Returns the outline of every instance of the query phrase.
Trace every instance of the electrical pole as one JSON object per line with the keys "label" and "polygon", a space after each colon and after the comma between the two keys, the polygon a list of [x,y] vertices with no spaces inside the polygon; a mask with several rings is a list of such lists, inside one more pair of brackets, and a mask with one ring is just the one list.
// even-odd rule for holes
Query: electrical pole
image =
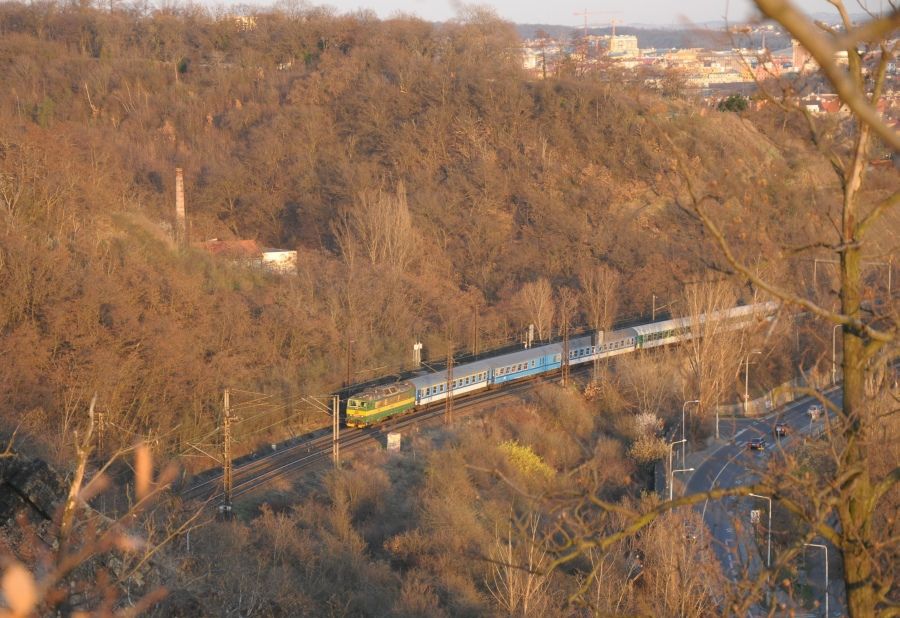
{"label": "electrical pole", "polygon": [[447,383],[446,390],[447,394],[445,402],[445,423],[449,424],[452,422],[453,402],[453,390],[452,386],[453,378],[453,348],[452,344],[448,343],[447,370]]}
{"label": "electrical pole", "polygon": [[233,485],[232,470],[232,459],[231,444],[232,440],[231,429],[231,423],[230,398],[229,389],[225,387],[224,392],[223,431],[223,502],[218,509],[227,517],[229,517],[232,509],[232,489]]}
{"label": "electrical pole", "polygon": [[102,457],[103,453],[103,442],[105,426],[104,423],[104,413],[98,411],[95,413],[97,418],[96,424],[97,432],[97,455]]}
{"label": "electrical pole", "polygon": [[478,307],[476,304],[473,308],[473,357],[477,357],[478,353]]}
{"label": "electrical pole", "polygon": [[351,343],[350,330],[348,325],[346,340],[346,380],[345,385],[348,390],[351,385]]}
{"label": "electrical pole", "polygon": [[568,327],[569,325],[568,314],[563,317],[563,342],[562,365],[561,371],[562,375],[562,386],[565,387],[568,385],[569,375],[569,338]]}
{"label": "electrical pole", "polygon": [[600,351],[603,345],[605,338],[605,332],[598,328],[595,332],[595,345],[596,351],[593,363],[593,374],[592,379],[596,380],[599,373],[600,361]]}
{"label": "electrical pole", "polygon": [[332,445],[333,447],[333,461],[336,468],[340,468],[340,455],[339,432],[339,424],[340,420],[339,407],[339,397],[335,394],[332,401],[333,433]]}

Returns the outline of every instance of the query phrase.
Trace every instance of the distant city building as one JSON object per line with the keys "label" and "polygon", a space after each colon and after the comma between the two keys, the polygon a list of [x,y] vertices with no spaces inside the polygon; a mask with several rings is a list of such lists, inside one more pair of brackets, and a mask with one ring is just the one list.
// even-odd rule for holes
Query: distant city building
{"label": "distant city building", "polygon": [[636,36],[632,35],[611,36],[608,41],[610,54],[633,55],[639,54],[638,40]]}
{"label": "distant city building", "polygon": [[560,44],[556,41],[551,39],[534,39],[525,42],[522,49],[522,67],[533,76],[539,78],[543,77],[545,70],[548,75],[552,75],[559,60],[563,55],[564,51]]}
{"label": "distant city building", "polygon": [[232,14],[227,16],[237,27],[239,31],[253,31],[256,27],[256,17],[251,15],[236,15]]}
{"label": "distant city building", "polygon": [[[766,44],[766,35],[772,33],[783,35],[772,25],[752,27],[752,33],[763,33],[761,48],[708,49],[700,48],[640,49],[636,35],[619,35],[576,34],[563,40],[545,37],[525,41],[522,50],[522,66],[534,78],[557,75],[562,68],[576,66],[581,70],[605,69],[611,60],[621,70],[648,67],[644,85],[653,88],[661,88],[663,83],[659,75],[671,70],[688,87],[703,90],[721,91],[729,87],[741,92],[751,92],[754,83],[784,77],[786,72],[808,73],[819,70],[816,61],[798,41],[793,40],[790,47],[771,49]],[[898,63],[892,62],[888,67],[887,73],[891,86],[885,88],[879,110],[889,123],[895,123],[898,116],[893,84]],[[807,101],[813,113],[830,114],[841,114],[845,111],[833,101]],[[837,52],[832,60],[839,65],[846,65],[848,61],[846,52]],[[745,32],[743,28],[735,32]]]}
{"label": "distant city building", "polygon": [[533,70],[541,67],[541,63],[542,55],[540,51],[532,48],[527,47],[523,49],[523,67],[527,70]]}
{"label": "distant city building", "polygon": [[818,69],[818,65],[809,52],[796,40],[792,38],[792,63],[795,71],[799,73],[805,73],[814,71]]}

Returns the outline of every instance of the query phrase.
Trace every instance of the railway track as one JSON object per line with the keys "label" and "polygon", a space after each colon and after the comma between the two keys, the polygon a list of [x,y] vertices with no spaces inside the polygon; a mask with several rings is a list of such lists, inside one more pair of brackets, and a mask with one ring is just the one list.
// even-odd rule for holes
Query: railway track
{"label": "railway track", "polygon": [[[296,443],[233,467],[232,499],[237,499],[263,487],[273,480],[330,462],[332,450],[332,434],[328,432]],[[370,428],[342,428],[339,443],[342,452],[353,452],[382,442],[387,433],[406,429],[442,417],[445,409],[444,403],[438,403]],[[534,379],[515,383],[501,389],[490,390],[454,400],[454,413],[462,417],[489,405],[494,405],[506,399],[511,399],[541,384],[554,381],[557,376],[544,376]],[[222,475],[218,473],[190,484],[180,492],[183,499],[215,503],[223,498]],[[572,376],[587,372],[590,366],[572,368]]]}
{"label": "railway track", "polygon": [[[232,498],[243,496],[274,479],[318,464],[328,457],[332,438],[329,432],[319,432],[319,434],[286,446],[279,451],[240,463],[232,468]],[[346,428],[340,439],[340,449],[352,452],[368,442],[374,442],[387,431],[401,429],[423,422],[442,414],[444,403],[438,403],[373,428]],[[647,346],[653,348],[679,342],[681,337],[672,335],[676,330],[685,328],[682,320],[674,321],[652,322],[650,330],[625,334],[625,339],[618,338],[606,344],[605,358],[610,361],[617,355],[643,346],[643,337],[647,337]],[[542,374],[536,377],[506,384],[497,390],[483,391],[458,398],[457,411],[466,414],[478,407],[499,399],[511,397],[544,382],[557,379],[558,371],[550,375]],[[207,473],[204,478],[198,478],[179,493],[188,500],[206,499],[213,500],[222,497],[220,475]],[[721,319],[736,319],[732,327],[742,327],[745,315],[754,315],[760,306],[753,305],[728,310],[720,315]],[[591,364],[583,364],[587,359],[582,357],[570,369],[572,375],[582,374],[590,370]],[[764,311],[774,311],[767,304]]]}

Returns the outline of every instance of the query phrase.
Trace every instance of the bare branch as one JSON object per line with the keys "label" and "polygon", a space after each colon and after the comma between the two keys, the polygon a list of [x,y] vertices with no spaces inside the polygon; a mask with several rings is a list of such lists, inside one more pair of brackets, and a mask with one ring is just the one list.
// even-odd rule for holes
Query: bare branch
{"label": "bare branch", "polygon": [[892,32],[900,28],[900,12],[895,10],[883,18],[877,18],[871,15],[874,18],[865,23],[848,30],[845,34],[838,36],[835,42],[835,46],[839,49],[846,49],[855,47],[862,42],[872,42],[877,41],[889,36]]}
{"label": "bare branch", "polygon": [[869,228],[887,211],[891,208],[895,207],[900,204],[900,193],[895,193],[878,203],[864,218],[859,225],[858,234],[860,238],[865,235]]}
{"label": "bare branch", "polygon": [[[794,38],[800,42],[818,63],[821,69],[845,104],[887,144],[896,151],[900,151],[900,135],[885,124],[876,110],[847,72],[833,61],[834,54],[841,49],[836,44],[836,39],[830,38],[814,26],[812,22],[787,0],[755,0],[757,6],[764,15],[782,24]],[[896,8],[888,19],[892,21],[899,18]]]}
{"label": "bare branch", "polygon": [[0,453],[0,459],[3,459],[15,457],[16,453],[13,449],[16,436],[19,430],[21,425],[17,425],[9,439],[7,444],[2,453]]}
{"label": "bare branch", "polygon": [[[548,565],[548,570],[554,570],[576,559],[589,549],[598,549],[604,551],[614,544],[637,533],[651,523],[662,514],[681,506],[689,506],[708,500],[716,500],[730,496],[744,496],[750,493],[771,493],[771,487],[763,484],[725,488],[721,488],[693,494],[662,503],[640,516],[633,518],[630,524],[618,532],[608,535],[603,535],[599,537],[574,541],[571,546],[565,549],[565,553]],[[608,505],[618,510],[615,505]]]}
{"label": "bare branch", "polygon": [[[691,195],[694,211],[701,220],[714,239],[730,265],[746,279],[761,289],[786,302],[802,307],[815,314],[833,323],[844,325],[854,332],[867,336],[873,340],[881,342],[889,342],[893,340],[892,334],[874,329],[857,318],[827,310],[809,300],[775,286],[769,283],[760,277],[738,260],[720,228],[707,214],[701,204],[702,199],[698,199],[686,169],[683,172]],[[679,157],[679,165],[683,164]]]}
{"label": "bare branch", "polygon": [[895,467],[884,479],[875,486],[872,499],[873,503],[877,503],[884,495],[900,482],[900,467]]}
{"label": "bare branch", "polygon": [[87,433],[82,441],[78,442],[78,435],[76,430],[75,436],[77,455],[77,464],[73,479],[70,485],[61,520],[59,533],[60,545],[59,557],[66,555],[64,549],[72,528],[76,509],[79,504],[78,497],[80,493],[88,460],[91,450],[94,425],[94,410],[97,397],[94,393],[89,408],[89,421]]}

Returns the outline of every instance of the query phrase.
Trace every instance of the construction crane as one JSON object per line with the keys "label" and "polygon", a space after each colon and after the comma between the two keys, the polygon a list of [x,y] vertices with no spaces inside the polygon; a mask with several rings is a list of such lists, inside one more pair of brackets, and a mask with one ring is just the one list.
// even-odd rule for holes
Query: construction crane
{"label": "construction crane", "polygon": [[610,20],[611,28],[611,38],[615,39],[616,35],[616,24],[619,23],[623,23],[613,18]]}
{"label": "construction crane", "polygon": [[[608,14],[621,14],[623,11],[589,11],[586,9],[580,12],[575,12],[574,15],[583,17],[584,21],[584,36],[587,37],[588,21],[588,16]],[[616,23],[621,23],[614,19],[611,19],[612,32],[612,36],[615,37],[615,27]]]}

